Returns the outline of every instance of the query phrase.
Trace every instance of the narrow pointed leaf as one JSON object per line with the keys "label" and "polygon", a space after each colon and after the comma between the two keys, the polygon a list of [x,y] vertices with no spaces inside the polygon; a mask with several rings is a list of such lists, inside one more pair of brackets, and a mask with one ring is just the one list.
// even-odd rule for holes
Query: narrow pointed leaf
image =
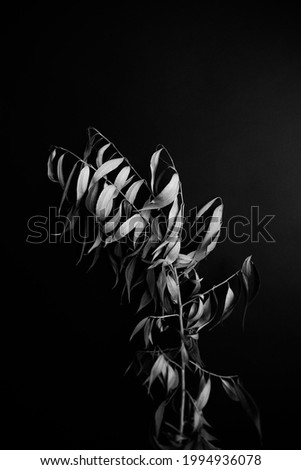
{"label": "narrow pointed leaf", "polygon": [[117,168],[124,160],[124,158],[115,158],[117,159],[113,159],[109,160],[101,165],[96,171],[93,176],[90,183],[89,188],[98,181],[106,175]]}
{"label": "narrow pointed leaf", "polygon": [[80,172],[77,183],[77,201],[79,201],[82,197],[86,191],[88,186],[89,179],[90,173],[90,169],[89,165],[85,165]]}
{"label": "narrow pointed leaf", "polygon": [[147,316],[146,318],[144,318],[140,321],[139,322],[134,329],[129,339],[130,342],[134,336],[141,330],[149,319]]}
{"label": "narrow pointed leaf", "polygon": [[220,378],[222,385],[225,391],[229,397],[231,399],[234,401],[239,401],[239,398],[236,392],[236,390],[232,382],[232,380],[227,380],[224,378]]}
{"label": "narrow pointed leaf", "polygon": [[122,168],[116,177],[114,183],[117,189],[122,190],[127,180],[128,176],[130,172],[130,168],[131,167],[127,166],[123,168]]}
{"label": "narrow pointed leaf", "polygon": [[47,171],[48,177],[51,181],[56,183],[59,181],[55,178],[54,174],[53,163],[53,161],[56,155],[56,148],[54,148],[54,149],[51,153],[48,159],[47,167]]}
{"label": "narrow pointed leaf", "polygon": [[162,148],[161,148],[153,154],[150,161],[151,175],[151,187],[152,193],[154,190],[154,183],[159,160],[160,154],[162,152]]}
{"label": "narrow pointed leaf", "polygon": [[179,190],[179,177],[177,173],[175,173],[172,177],[168,184],[165,187],[158,196],[155,197],[150,203],[143,207],[143,210],[152,209],[159,209],[164,207],[172,203],[177,195]]}
{"label": "narrow pointed leaf", "polygon": [[133,204],[140,188],[144,182],[144,180],[140,180],[135,182],[128,188],[127,192],[126,190],[125,199],[131,204]]}
{"label": "narrow pointed leaf", "polygon": [[200,394],[197,400],[197,406],[200,411],[205,407],[208,401],[210,395],[211,387],[211,381],[210,376],[202,389]]}
{"label": "narrow pointed leaf", "polygon": [[110,213],[112,209],[113,203],[113,197],[115,190],[115,189],[114,185],[107,185],[102,191],[99,196],[96,204],[96,208],[95,210],[96,216],[100,218],[100,220],[105,220],[106,218]]}
{"label": "narrow pointed leaf", "polygon": [[179,287],[174,279],[171,275],[167,275],[166,280],[167,287],[170,294],[171,298],[174,303],[178,303],[179,295]]}
{"label": "narrow pointed leaf", "polygon": [[110,143],[108,143],[101,147],[98,151],[96,159],[96,164],[97,168],[101,167],[101,166],[103,163],[103,158],[105,150],[112,144]]}
{"label": "narrow pointed leaf", "polygon": [[159,406],[156,411],[155,414],[155,432],[157,437],[159,435],[163,419],[166,405],[166,400],[164,400]]}

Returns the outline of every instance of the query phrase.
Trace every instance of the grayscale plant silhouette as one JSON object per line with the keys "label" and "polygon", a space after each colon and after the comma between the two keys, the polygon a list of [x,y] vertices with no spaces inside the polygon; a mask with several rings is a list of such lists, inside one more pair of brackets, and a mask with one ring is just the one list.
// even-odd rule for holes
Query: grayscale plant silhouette
{"label": "grayscale plant silhouette", "polygon": [[[128,369],[134,371],[156,405],[151,428],[151,441],[154,448],[167,449],[216,449],[216,439],[206,412],[206,405],[210,397],[212,384],[219,381],[230,400],[240,402],[261,435],[259,412],[255,403],[237,375],[225,376],[208,371],[203,363],[198,341],[200,330],[211,330],[226,320],[237,307],[243,305],[244,317],[247,307],[254,298],[259,288],[259,276],[250,257],[246,258],[241,268],[226,280],[205,291],[197,270],[198,266],[216,246],[222,223],[223,204],[220,198],[215,198],[197,211],[194,220],[186,220],[184,212],[184,202],[180,178],[173,161],[165,147],[159,146],[151,157],[150,164],[151,176],[149,184],[139,175],[128,160],[118,151],[117,147],[94,128],[89,128],[87,145],[82,158],[61,147],[53,147],[48,161],[48,177],[61,185],[63,193],[60,205],[60,213],[64,212],[69,218],[64,230],[73,230],[79,217],[86,222],[87,233],[92,219],[95,227],[93,239],[83,243],[82,253],[94,254],[92,265],[96,262],[102,249],[106,250],[116,277],[116,284],[120,283],[130,303],[138,313],[135,327],[129,339],[134,342],[136,353]],[[139,294],[138,305],[135,300]]]}

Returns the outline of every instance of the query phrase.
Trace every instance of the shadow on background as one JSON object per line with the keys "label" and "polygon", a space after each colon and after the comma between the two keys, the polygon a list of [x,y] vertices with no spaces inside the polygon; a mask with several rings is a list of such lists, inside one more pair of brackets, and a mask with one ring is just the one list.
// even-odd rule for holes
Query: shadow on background
{"label": "shadow on background", "polygon": [[[150,404],[131,378],[121,377],[131,356],[127,338],[134,322],[127,307],[120,307],[117,293],[112,292],[113,275],[105,258],[87,275],[84,266],[75,267],[79,246],[52,244],[28,244],[27,220],[35,215],[47,216],[49,206],[58,205],[60,190],[47,180],[46,163],[50,144],[57,144],[79,153],[84,149],[87,126],[93,125],[113,141],[143,175],[148,176],[148,161],[156,145],[163,142],[173,156],[182,179],[187,208],[204,203],[216,196],[222,196],[225,206],[225,222],[233,215],[249,216],[252,206],[259,206],[260,215],[276,215],[268,227],[276,243],[266,243],[262,238],[256,243],[235,244],[227,241],[219,245],[202,267],[209,282],[218,283],[240,267],[245,257],[252,253],[262,279],[261,292],[249,310],[244,335],[239,327],[239,315],[213,337],[204,338],[201,347],[205,361],[215,372],[240,373],[261,408],[264,434],[264,448],[298,449],[299,439],[292,429],[300,413],[299,354],[300,328],[299,296],[300,212],[301,89],[300,36],[294,12],[270,11],[189,5],[162,9],[159,5],[111,6],[101,1],[96,8],[80,5],[65,9],[52,6],[14,8],[4,21],[8,24],[6,39],[9,111],[7,117],[9,128],[9,169],[8,202],[13,212],[8,288],[9,300],[3,312],[3,386],[2,413],[3,448],[94,448],[113,449],[148,448],[147,429],[151,409]],[[217,396],[211,413],[227,448],[257,448],[251,425]]]}

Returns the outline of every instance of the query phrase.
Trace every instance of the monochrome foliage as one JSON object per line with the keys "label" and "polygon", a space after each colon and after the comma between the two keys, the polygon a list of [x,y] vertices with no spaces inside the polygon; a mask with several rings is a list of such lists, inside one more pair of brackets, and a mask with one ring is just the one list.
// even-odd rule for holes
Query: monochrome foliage
{"label": "monochrome foliage", "polygon": [[133,305],[132,295],[134,290],[139,297],[137,305],[137,322],[129,340],[137,342],[136,355],[129,368],[133,368],[140,377],[149,395],[155,400],[156,406],[152,428],[152,442],[155,447],[163,449],[215,449],[211,427],[204,415],[204,410],[210,398],[212,384],[218,380],[229,399],[240,403],[260,433],[260,421],[257,407],[237,375],[223,376],[211,373],[204,369],[198,345],[199,332],[204,329],[210,330],[225,321],[239,304],[245,310],[256,295],[259,285],[258,274],[250,256],[245,260],[241,268],[225,281],[204,292],[196,267],[216,247],[222,223],[223,204],[220,198],[216,198],[198,210],[187,231],[181,182],[172,158],[163,146],[157,148],[150,160],[151,179],[149,184],[142,178],[116,147],[94,128],[89,128],[87,145],[82,157],[60,147],[52,148],[48,163],[48,175],[51,181],[59,183],[63,192],[59,211],[66,211],[69,221],[64,230],[73,230],[79,216],[88,222],[93,215],[96,228],[94,239],[84,243],[82,253],[94,253],[92,265],[97,261],[101,249],[106,249],[116,276],[116,284],[122,279],[123,293]]}

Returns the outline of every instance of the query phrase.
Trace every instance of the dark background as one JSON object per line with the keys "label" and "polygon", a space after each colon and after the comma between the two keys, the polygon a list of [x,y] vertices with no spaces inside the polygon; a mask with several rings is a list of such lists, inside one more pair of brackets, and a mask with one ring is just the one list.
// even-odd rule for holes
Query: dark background
{"label": "dark background", "polygon": [[[58,205],[61,190],[47,179],[46,164],[50,144],[57,144],[79,153],[84,149],[87,126],[94,126],[111,139],[144,175],[148,177],[148,160],[158,143],[163,143],[173,156],[182,179],[187,208],[204,203],[219,194],[225,203],[225,221],[237,214],[249,217],[251,206],[259,206],[261,215],[275,214],[269,228],[277,243],[268,244],[262,239],[257,243],[234,244],[228,241],[218,246],[205,265],[208,280],[218,283],[239,268],[245,257],[252,254],[261,276],[261,291],[249,310],[244,335],[241,330],[239,314],[222,330],[207,338],[202,343],[205,362],[216,372],[239,373],[261,409],[265,449],[300,449],[298,433],[294,430],[300,419],[300,301],[300,208],[301,92],[300,31],[295,10],[265,9],[246,4],[242,10],[232,7],[185,2],[182,6],[166,3],[123,4],[98,2],[97,6],[84,3],[62,8],[50,3],[11,8],[2,19],[6,33],[4,41],[5,76],[9,79],[4,90],[9,106],[6,116],[8,147],[3,156],[9,167],[4,179],[7,186],[7,206],[12,216],[11,233],[3,248],[9,257],[7,292],[8,300],[2,310],[2,377],[1,423],[3,448],[96,448],[105,449],[148,448],[147,427],[151,406],[132,379],[121,376],[131,356],[127,340],[133,321],[127,308],[119,306],[118,292],[111,291],[113,276],[106,260],[102,259],[94,270],[86,273],[85,266],[75,266],[80,248],[73,245],[27,243],[27,219],[36,215],[48,216],[48,206]],[[256,448],[257,444],[251,425],[225,402],[211,406],[212,418],[224,440],[224,448]]]}

